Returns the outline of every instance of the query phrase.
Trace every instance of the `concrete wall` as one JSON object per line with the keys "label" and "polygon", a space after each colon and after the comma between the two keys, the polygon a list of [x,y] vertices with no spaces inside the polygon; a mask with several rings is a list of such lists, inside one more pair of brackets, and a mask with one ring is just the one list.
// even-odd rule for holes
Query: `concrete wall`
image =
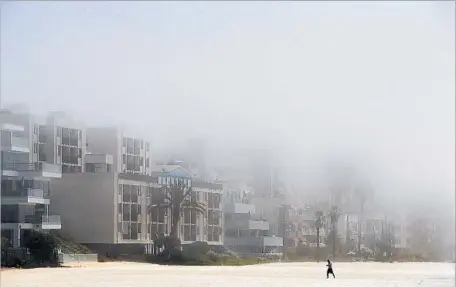
{"label": "concrete wall", "polygon": [[108,154],[112,155],[113,159],[112,171],[117,172],[121,172],[121,151],[120,149],[122,144],[120,134],[117,128],[113,127],[103,127],[99,128],[87,128],[87,152],[97,153],[104,154]]}
{"label": "concrete wall", "polygon": [[98,260],[98,255],[96,254],[64,254],[62,253],[58,255],[59,259],[59,262],[65,264],[65,263],[82,262],[97,262]]}
{"label": "concrete wall", "polygon": [[62,229],[62,233],[73,238],[77,243],[115,243],[115,221],[116,217],[115,208],[115,173],[73,173],[62,175],[62,179],[52,180],[51,209],[53,213],[61,215]]}

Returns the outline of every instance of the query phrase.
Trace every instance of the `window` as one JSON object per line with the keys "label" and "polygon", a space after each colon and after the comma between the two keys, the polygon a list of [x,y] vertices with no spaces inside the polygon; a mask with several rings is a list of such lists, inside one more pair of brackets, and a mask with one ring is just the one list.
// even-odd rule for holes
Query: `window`
{"label": "window", "polygon": [[131,216],[130,211],[130,205],[128,204],[123,204],[123,208],[122,217],[123,221],[130,221]]}
{"label": "window", "polygon": [[160,222],[164,223],[165,221],[165,215],[166,211],[164,209],[160,209],[158,212],[158,222]]}
{"label": "window", "polygon": [[191,222],[192,224],[196,224],[197,222],[197,214],[195,210],[191,210]]}
{"label": "window", "polygon": [[130,215],[132,223],[133,222],[137,222],[138,218],[138,205],[134,204],[132,204],[131,207],[131,211]]}
{"label": "window", "polygon": [[124,185],[123,188],[123,202],[130,202],[131,198],[131,193],[130,186],[128,185]]}
{"label": "window", "polygon": [[190,216],[190,211],[189,209],[185,209],[184,212],[184,223],[189,224],[191,219]]}
{"label": "window", "polygon": [[131,202],[133,202],[137,203],[138,201],[138,186],[133,186],[135,185],[131,186]]}
{"label": "window", "polygon": [[130,239],[131,224],[128,222],[123,222],[122,229],[122,239]]}
{"label": "window", "polygon": [[122,187],[123,185],[122,184],[118,184],[118,194],[121,195],[122,195]]}

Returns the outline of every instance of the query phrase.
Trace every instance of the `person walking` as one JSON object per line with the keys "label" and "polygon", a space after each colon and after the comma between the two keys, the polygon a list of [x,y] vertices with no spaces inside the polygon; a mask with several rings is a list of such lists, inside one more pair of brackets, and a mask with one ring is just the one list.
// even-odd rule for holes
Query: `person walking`
{"label": "person walking", "polygon": [[332,264],[328,258],[327,263],[327,279],[329,279],[329,274],[332,274],[334,279],[335,277],[335,275],[333,271]]}

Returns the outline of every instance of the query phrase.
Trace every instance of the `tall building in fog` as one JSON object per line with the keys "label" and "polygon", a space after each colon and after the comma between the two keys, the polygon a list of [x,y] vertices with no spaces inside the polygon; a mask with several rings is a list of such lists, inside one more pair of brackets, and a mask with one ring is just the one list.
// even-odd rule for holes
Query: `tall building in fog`
{"label": "tall building in fog", "polygon": [[204,139],[195,138],[188,141],[187,146],[186,154],[186,158],[188,169],[194,173],[196,177],[203,179],[208,179],[209,173],[207,163],[207,145]]}

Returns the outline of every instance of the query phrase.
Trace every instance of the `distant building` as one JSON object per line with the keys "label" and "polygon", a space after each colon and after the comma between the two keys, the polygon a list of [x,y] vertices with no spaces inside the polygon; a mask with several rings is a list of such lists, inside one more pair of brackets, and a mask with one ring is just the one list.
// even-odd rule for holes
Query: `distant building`
{"label": "distant building", "polygon": [[[227,190],[226,192],[229,199],[225,201],[225,234],[224,245],[235,251],[245,253],[257,253],[282,252],[283,238],[271,234],[269,223],[262,217],[261,213],[257,213],[253,204],[246,203],[236,190]],[[232,197],[228,194],[235,193]]]}
{"label": "distant building", "polygon": [[[296,247],[300,244],[304,245],[308,247],[317,247],[317,231],[315,226],[316,220],[316,216],[315,214],[318,208],[308,207],[306,208],[291,208],[289,211],[289,223],[287,235],[290,244],[288,246],[292,247]],[[327,235],[329,230],[324,218],[322,218],[322,226],[319,231],[319,238],[320,246],[324,248]]]}

